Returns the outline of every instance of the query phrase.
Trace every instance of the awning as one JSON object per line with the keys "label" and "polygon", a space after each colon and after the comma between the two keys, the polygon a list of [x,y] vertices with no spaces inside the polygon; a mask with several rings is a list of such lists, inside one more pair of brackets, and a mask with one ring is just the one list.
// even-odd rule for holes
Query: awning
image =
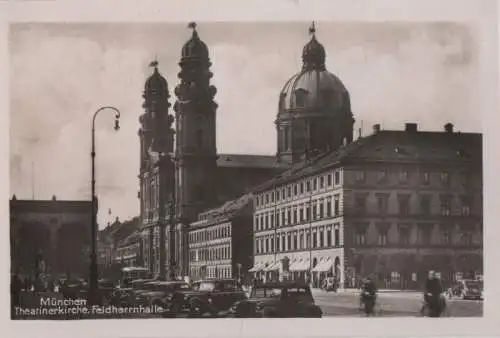
{"label": "awning", "polygon": [[309,260],[300,260],[296,261],[290,265],[290,271],[305,271],[309,270],[310,266]]}
{"label": "awning", "polygon": [[262,270],[266,272],[271,271],[279,270],[279,262],[274,262],[270,264],[262,269]]}
{"label": "awning", "polygon": [[313,268],[313,271],[318,272],[325,272],[329,271],[332,267],[333,265],[333,261],[330,259],[326,260],[324,260],[317,264],[315,268]]}
{"label": "awning", "polygon": [[251,272],[256,272],[263,271],[266,267],[270,265],[269,263],[261,263],[263,262],[255,264],[252,268],[247,271]]}

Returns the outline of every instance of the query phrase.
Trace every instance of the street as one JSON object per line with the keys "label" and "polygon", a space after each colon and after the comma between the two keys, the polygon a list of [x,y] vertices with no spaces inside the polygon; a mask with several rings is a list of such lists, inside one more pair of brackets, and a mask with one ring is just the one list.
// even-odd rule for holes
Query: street
{"label": "street", "polygon": [[[419,312],[422,305],[422,294],[417,292],[392,291],[394,292],[380,292],[378,296],[378,303],[376,307],[377,316],[386,317],[419,316]],[[359,309],[359,295],[356,291],[330,292],[314,289],[313,294],[316,305],[320,306],[323,311],[323,317],[339,316],[356,317],[365,316]],[[447,300],[449,317],[479,317],[483,315],[483,301],[477,300],[463,300],[455,298]],[[140,314],[110,315],[102,314],[100,315],[72,316],[45,316],[41,317],[23,316],[17,316],[17,319],[52,319],[56,320],[65,319],[75,319],[84,318],[88,319],[107,318],[153,318],[159,316],[154,314]],[[40,298],[31,293],[22,295],[22,307],[27,308],[35,308],[40,306]],[[61,294],[46,293],[39,296],[57,299],[62,299]]]}
{"label": "street", "polygon": [[[398,291],[394,292],[381,292],[378,296],[378,303],[376,307],[378,315],[385,317],[404,316],[419,316],[419,312],[422,305],[422,293],[416,292],[411,292]],[[341,292],[337,293],[333,292],[326,292],[322,290],[314,290],[313,293],[316,304],[322,308],[324,317],[335,316],[363,316],[364,314],[359,311],[359,293],[352,291]],[[449,316],[454,317],[479,317],[483,315],[483,301],[477,300],[463,300],[454,298],[447,301]]]}

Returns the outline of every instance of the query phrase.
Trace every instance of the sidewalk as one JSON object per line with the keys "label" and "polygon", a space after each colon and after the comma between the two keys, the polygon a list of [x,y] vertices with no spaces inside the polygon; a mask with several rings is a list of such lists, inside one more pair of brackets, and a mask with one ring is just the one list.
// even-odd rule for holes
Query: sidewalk
{"label": "sidewalk", "polygon": [[[379,288],[378,293],[421,293],[421,291],[413,290],[405,290],[385,289],[380,289]],[[343,289],[340,288],[336,291],[339,293],[359,293],[360,291],[359,289],[351,288],[347,288]],[[318,288],[313,288],[312,291],[317,293],[326,292],[325,290]]]}

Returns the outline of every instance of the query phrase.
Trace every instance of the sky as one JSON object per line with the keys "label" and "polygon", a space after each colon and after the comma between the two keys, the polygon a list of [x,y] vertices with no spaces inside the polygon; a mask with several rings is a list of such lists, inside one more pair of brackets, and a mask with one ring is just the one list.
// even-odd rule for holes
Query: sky
{"label": "sky", "polygon": [[[91,123],[93,112],[103,105],[112,105],[121,110],[121,128],[117,133],[113,128],[114,114],[110,111],[102,111],[96,121],[96,171],[100,227],[117,217],[124,221],[139,214],[138,189],[139,156],[138,119],[142,112],[142,93],[145,81],[152,71],[148,64],[156,58],[161,72],[168,81],[172,105],[175,100],[174,89],[178,82],[180,53],[182,46],[192,35],[186,24],[74,24],[55,23],[51,24],[16,24],[11,26],[9,38],[10,68],[10,108],[11,192],[19,199],[50,199],[54,195],[61,200],[90,199],[90,157]],[[481,132],[481,121],[474,109],[479,103],[479,71],[476,32],[473,27],[454,23],[416,23],[318,22],[316,36],[326,49],[328,70],[339,77],[351,94],[352,109],[356,120],[355,130],[362,128],[363,135],[370,133],[373,124],[380,123],[383,129],[403,129],[406,122],[419,123],[419,129],[442,130],[445,123],[452,122],[461,132]],[[286,81],[300,70],[302,46],[310,39],[308,32],[309,22],[272,23],[248,23],[198,22],[198,32],[209,48],[214,76],[212,82],[217,88],[217,150],[224,153],[276,154],[276,133],[274,123],[277,111],[279,94]]]}

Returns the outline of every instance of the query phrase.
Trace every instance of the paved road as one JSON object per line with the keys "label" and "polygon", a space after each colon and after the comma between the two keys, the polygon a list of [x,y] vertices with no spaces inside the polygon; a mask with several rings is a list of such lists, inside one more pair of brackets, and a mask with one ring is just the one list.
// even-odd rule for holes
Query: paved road
{"label": "paved road", "polygon": [[[378,307],[380,315],[385,317],[390,316],[419,316],[419,312],[422,305],[422,294],[414,292],[390,292],[386,293],[380,293],[378,297]],[[359,310],[359,294],[352,292],[344,292],[334,293],[315,290],[313,293],[317,305],[321,307],[325,316],[361,316],[362,314]],[[483,301],[451,299],[447,301],[449,316],[456,317],[479,317],[483,315]]]}
{"label": "paved road", "polygon": [[[336,316],[353,317],[363,316],[363,314],[359,309],[359,294],[351,291],[335,293],[318,290],[314,290],[313,293],[316,304],[322,308],[324,317]],[[419,312],[422,305],[422,294],[414,292],[388,292],[386,293],[379,293],[378,300],[377,311],[379,315],[384,317],[419,316]],[[455,299],[447,300],[449,311],[449,316],[456,317],[479,317],[483,315],[483,302],[479,301]],[[108,318],[146,318],[159,317],[151,314],[138,314],[112,315],[101,314],[92,316],[83,316],[79,318],[95,319],[99,318],[103,319]],[[23,308],[40,307],[40,298],[32,294],[27,294],[22,297]],[[20,316],[20,319],[50,319],[54,320],[67,319],[78,319],[73,316]],[[58,299],[63,299],[61,294],[45,294],[42,296]]]}

